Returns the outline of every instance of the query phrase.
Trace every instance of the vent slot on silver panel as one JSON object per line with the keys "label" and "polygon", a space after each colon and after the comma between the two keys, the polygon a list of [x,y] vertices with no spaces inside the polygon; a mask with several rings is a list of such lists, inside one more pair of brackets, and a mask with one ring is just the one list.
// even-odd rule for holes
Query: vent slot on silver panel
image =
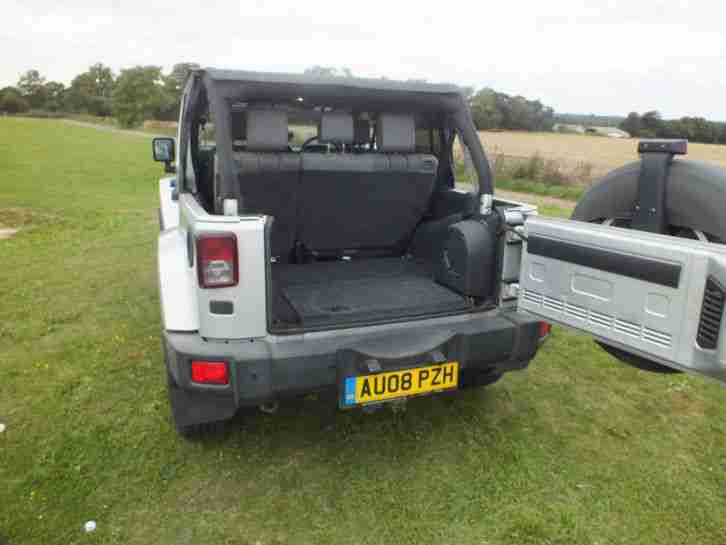
{"label": "vent slot on silver panel", "polygon": [[539,306],[551,311],[564,313],[568,317],[576,319],[598,327],[616,331],[615,332],[655,344],[668,349],[672,343],[672,335],[639,324],[631,321],[618,318],[572,303],[537,293],[527,288],[523,297],[526,302]]}
{"label": "vent slot on silver panel", "polygon": [[588,320],[588,312],[586,308],[569,302],[567,302],[565,308],[565,313],[570,316],[579,319],[584,320]]}
{"label": "vent slot on silver panel", "polygon": [[660,345],[664,347],[671,347],[671,340],[672,336],[670,334],[662,332],[652,329],[648,327],[643,327],[643,339],[650,342]]}
{"label": "vent slot on silver panel", "polygon": [[606,328],[611,330],[613,321],[613,317],[603,313],[597,312],[599,311],[590,310],[590,321],[595,324]]}
{"label": "vent slot on silver panel", "polygon": [[524,294],[523,296],[524,300],[535,305],[541,305],[542,299],[542,295],[536,293],[531,290],[524,290]]}
{"label": "vent slot on silver panel", "polygon": [[543,303],[542,303],[544,307],[561,313],[564,309],[564,304],[561,300],[547,296],[544,296],[543,299]]}
{"label": "vent slot on silver panel", "polygon": [[615,330],[619,332],[636,338],[640,338],[641,334],[641,327],[637,324],[626,320],[616,319],[615,322]]}
{"label": "vent slot on silver panel", "polygon": [[717,348],[723,313],[726,300],[726,292],[719,282],[712,277],[709,277],[706,283],[700,317],[697,335],[697,342],[700,347],[706,349],[715,349]]}

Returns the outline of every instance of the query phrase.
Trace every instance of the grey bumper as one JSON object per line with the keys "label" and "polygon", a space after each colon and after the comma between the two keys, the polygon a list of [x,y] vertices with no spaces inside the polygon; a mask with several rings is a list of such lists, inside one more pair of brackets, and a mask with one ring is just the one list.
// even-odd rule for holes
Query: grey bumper
{"label": "grey bumper", "polygon": [[[309,392],[336,386],[342,374],[346,374],[361,360],[376,358],[386,367],[413,366],[431,361],[432,354],[442,355],[448,360],[457,360],[463,373],[467,369],[495,369],[500,372],[523,368],[534,356],[538,346],[539,322],[529,316],[515,312],[490,312],[379,326],[321,332],[290,336],[270,336],[260,339],[227,341],[205,340],[195,333],[163,332],[169,372],[179,391],[195,394],[189,403],[216,403],[226,414],[241,406],[254,405],[277,398]],[[229,363],[231,380],[229,386],[210,386],[193,383],[190,378],[191,359],[223,360]]]}

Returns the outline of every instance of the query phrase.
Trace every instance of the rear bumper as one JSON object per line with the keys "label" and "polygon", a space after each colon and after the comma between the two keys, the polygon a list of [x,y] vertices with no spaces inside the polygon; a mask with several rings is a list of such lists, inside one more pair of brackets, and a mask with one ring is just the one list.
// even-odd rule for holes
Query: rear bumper
{"label": "rear bumper", "polygon": [[[373,358],[397,367],[406,365],[413,366],[432,361],[432,355],[441,355],[448,360],[458,360],[462,372],[468,369],[488,369],[504,372],[524,368],[534,356],[539,345],[539,322],[532,317],[515,312],[492,311],[481,313],[388,325],[285,336],[270,336],[260,339],[225,341],[206,340],[195,333],[164,332],[167,366],[173,381],[178,399],[175,408],[189,405],[188,417],[182,419],[193,423],[231,417],[238,407],[257,404],[285,397],[336,387],[340,377],[363,360]],[[200,385],[191,381],[191,363],[193,359],[225,361],[229,364],[230,384],[225,386]]]}

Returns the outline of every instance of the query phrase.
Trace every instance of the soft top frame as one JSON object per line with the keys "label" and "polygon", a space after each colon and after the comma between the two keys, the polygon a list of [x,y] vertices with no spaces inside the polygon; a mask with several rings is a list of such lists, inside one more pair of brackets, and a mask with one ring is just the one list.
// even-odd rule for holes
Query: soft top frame
{"label": "soft top frame", "polygon": [[[493,185],[490,167],[473,122],[468,104],[459,87],[449,84],[435,84],[378,79],[335,77],[321,77],[302,74],[270,73],[204,68],[191,72],[185,91],[185,113],[179,133],[184,138],[191,124],[195,107],[202,97],[206,97],[215,119],[215,132],[218,160],[219,190],[214,209],[220,208],[223,199],[237,198],[239,210],[244,211],[244,203],[240,194],[233,158],[233,147],[231,125],[231,112],[234,105],[244,103],[290,104],[303,96],[307,106],[317,104],[327,107],[353,109],[361,111],[415,113],[439,113],[446,117],[448,128],[459,133],[470,152],[473,165],[478,174],[480,195],[493,194]],[[180,151],[186,146],[180,142]]]}

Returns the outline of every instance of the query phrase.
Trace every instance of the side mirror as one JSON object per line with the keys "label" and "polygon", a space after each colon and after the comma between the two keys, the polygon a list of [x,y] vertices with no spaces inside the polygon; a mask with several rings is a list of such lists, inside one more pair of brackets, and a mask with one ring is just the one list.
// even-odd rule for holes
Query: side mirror
{"label": "side mirror", "polygon": [[175,160],[175,140],[170,137],[159,137],[153,139],[152,142],[153,157],[156,162],[165,162],[165,173],[175,173],[175,168],[172,164]]}

